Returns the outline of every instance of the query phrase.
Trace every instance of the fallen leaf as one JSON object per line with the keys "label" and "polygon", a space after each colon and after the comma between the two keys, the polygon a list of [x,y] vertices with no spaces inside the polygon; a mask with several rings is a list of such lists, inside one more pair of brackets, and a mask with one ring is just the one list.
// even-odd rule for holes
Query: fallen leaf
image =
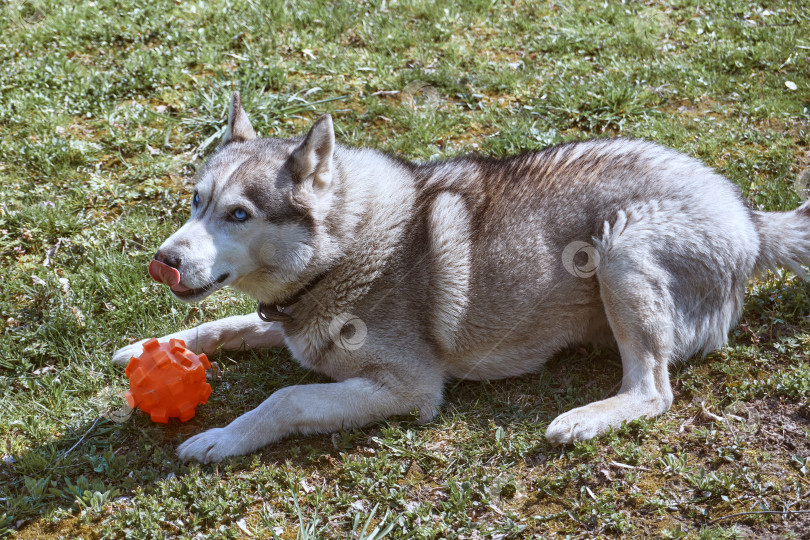
{"label": "fallen leaf", "polygon": [[364,512],[366,511],[366,507],[367,505],[366,501],[360,500],[356,500],[358,501],[355,501],[350,504],[351,508],[357,511]]}
{"label": "fallen leaf", "polygon": [[33,371],[34,376],[35,375],[43,375],[52,372],[56,371],[56,368],[53,366],[45,366],[43,367]]}
{"label": "fallen leaf", "polygon": [[239,529],[246,535],[250,537],[254,536],[253,535],[252,532],[248,529],[245,518],[240,518],[242,519],[237,520],[236,524]]}

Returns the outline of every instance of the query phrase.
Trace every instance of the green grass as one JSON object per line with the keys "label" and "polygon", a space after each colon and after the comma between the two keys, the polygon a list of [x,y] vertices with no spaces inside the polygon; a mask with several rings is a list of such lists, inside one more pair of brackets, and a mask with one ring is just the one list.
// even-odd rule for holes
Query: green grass
{"label": "green grass", "polygon": [[504,381],[451,383],[442,416],[421,427],[407,418],[331,436],[294,438],[217,466],[183,465],[172,454],[178,443],[200,430],[225,424],[284,385],[321,380],[296,366],[286,352],[219,354],[224,377],[213,382],[213,397],[188,424],[153,425],[143,414],[113,421],[126,380],[108,361],[113,350],[135,339],[254,309],[249,299],[226,291],[196,306],[181,305],[146,277],[145,266],[160,241],[186,218],[194,172],[216,144],[231,90],[239,90],[261,136],[295,136],[321,113],[332,112],[341,142],[378,148],[420,161],[474,151],[498,156],[594,136],[620,135],[649,138],[698,157],[737,183],[753,208],[790,209],[809,193],[797,178],[810,164],[810,10],[800,2],[719,0],[506,2],[494,0],[434,4],[417,0],[278,2],[218,0],[176,2],[3,0],[0,6],[0,328],[0,537],[239,537],[311,538],[315,537],[512,538],[532,535],[581,537],[630,535],[700,538],[803,534],[810,525],[808,514],[727,516],[741,512],[810,510],[810,287],[791,276],[769,276],[750,287],[745,312],[726,349],[671,368],[676,397],[672,411],[658,419],[636,421],[599,439],[560,449],[548,446],[542,432],[558,413],[616,391],[621,368],[615,350],[581,349],[560,353],[542,374]]}

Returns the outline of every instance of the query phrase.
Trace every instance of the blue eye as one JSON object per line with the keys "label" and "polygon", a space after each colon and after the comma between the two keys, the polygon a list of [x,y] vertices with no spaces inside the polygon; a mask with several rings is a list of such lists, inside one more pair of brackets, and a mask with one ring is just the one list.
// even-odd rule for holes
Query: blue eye
{"label": "blue eye", "polygon": [[243,209],[239,208],[237,208],[231,214],[234,220],[241,222],[247,220],[248,216],[247,212]]}
{"label": "blue eye", "polygon": [[192,203],[195,207],[199,205],[200,199],[199,193],[195,192],[194,191]]}

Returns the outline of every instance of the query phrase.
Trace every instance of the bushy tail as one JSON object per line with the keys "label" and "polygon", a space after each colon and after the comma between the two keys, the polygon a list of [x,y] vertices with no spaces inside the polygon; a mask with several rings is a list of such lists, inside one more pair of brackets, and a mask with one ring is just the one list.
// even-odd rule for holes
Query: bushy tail
{"label": "bushy tail", "polygon": [[787,212],[753,212],[760,237],[760,248],[756,265],[756,272],[760,273],[768,269],[774,269],[779,266],[785,267],[803,278],[808,280],[808,275],[802,265],[810,265],[810,200],[795,210]]}

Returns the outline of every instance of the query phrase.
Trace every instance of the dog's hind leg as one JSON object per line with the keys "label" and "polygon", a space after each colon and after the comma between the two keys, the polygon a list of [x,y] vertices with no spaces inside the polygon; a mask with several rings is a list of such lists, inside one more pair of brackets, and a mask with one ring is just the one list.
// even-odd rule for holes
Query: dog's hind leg
{"label": "dog's hind leg", "polygon": [[563,444],[595,437],[620,424],[643,416],[654,417],[667,411],[671,405],[673,397],[669,381],[668,364],[675,348],[675,308],[670,291],[667,271],[656,265],[655,260],[646,249],[644,242],[634,242],[631,247],[627,242],[620,248],[604,252],[597,274],[600,286],[600,293],[608,320],[621,354],[623,373],[620,390],[615,396],[574,409],[557,417],[548,427],[546,435],[552,443]]}
{"label": "dog's hind leg", "polygon": [[[279,323],[270,323],[262,320],[254,313],[249,315],[239,316],[233,316],[202,324],[197,327],[177,332],[162,337],[158,340],[163,342],[173,338],[183,340],[189,349],[198,353],[205,353],[210,355],[220,349],[229,350],[277,347],[283,345],[283,335]],[[118,365],[126,365],[130,357],[139,355],[142,351],[142,346],[146,339],[140,341],[117,350],[113,355],[112,362]]]}

